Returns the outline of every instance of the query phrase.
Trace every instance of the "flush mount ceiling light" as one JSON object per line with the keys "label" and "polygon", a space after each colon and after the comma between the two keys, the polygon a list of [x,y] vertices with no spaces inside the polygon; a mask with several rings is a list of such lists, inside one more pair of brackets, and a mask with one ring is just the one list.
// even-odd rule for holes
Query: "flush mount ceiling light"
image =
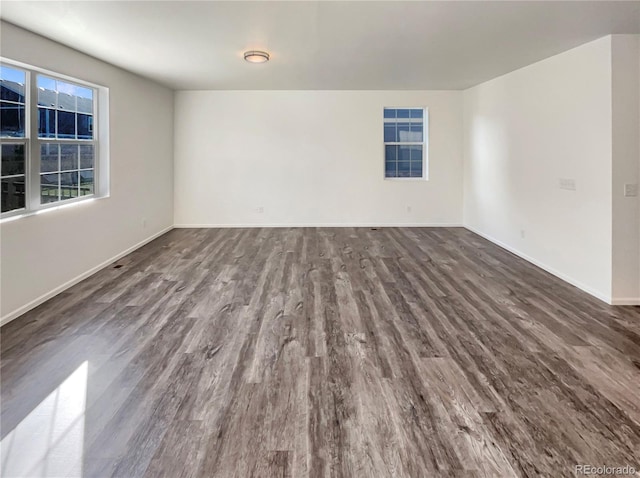
{"label": "flush mount ceiling light", "polygon": [[269,61],[270,56],[267,52],[261,51],[251,50],[253,51],[246,51],[244,54],[244,59],[249,62],[254,63],[263,63]]}

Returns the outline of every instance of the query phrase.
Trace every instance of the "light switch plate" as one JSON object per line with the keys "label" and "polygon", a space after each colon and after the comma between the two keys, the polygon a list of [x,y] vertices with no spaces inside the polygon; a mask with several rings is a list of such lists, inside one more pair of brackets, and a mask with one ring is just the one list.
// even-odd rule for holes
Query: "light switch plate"
{"label": "light switch plate", "polygon": [[639,192],[639,187],[637,183],[633,184],[625,184],[624,187],[624,196],[627,197],[637,197]]}

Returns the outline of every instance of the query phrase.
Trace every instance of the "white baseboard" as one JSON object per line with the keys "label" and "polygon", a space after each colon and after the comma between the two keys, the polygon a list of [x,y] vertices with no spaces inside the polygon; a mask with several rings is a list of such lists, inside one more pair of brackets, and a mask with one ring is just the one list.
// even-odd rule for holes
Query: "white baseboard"
{"label": "white baseboard", "polygon": [[464,227],[470,231],[486,239],[504,249],[542,269],[551,274],[576,287],[598,299],[610,305],[622,305],[620,304],[614,304],[611,297],[601,293],[573,278],[543,263],[500,241],[470,226],[466,225]]}
{"label": "white baseboard", "polygon": [[0,318],[0,326],[6,324],[99,271],[164,234],[175,228],[264,228],[269,227],[273,228],[302,227],[463,227],[544,270],[599,299],[611,305],[640,305],[640,298],[611,298],[600,293],[574,279],[498,240],[470,226],[457,223],[395,223],[391,224],[371,223],[348,224],[342,223],[306,223],[304,224],[179,224],[168,227],[149,237],[98,265],[13,311]]}
{"label": "white baseboard", "polygon": [[293,223],[289,224],[273,223],[268,224],[175,224],[174,228],[290,228],[313,227],[339,228],[348,227],[377,227],[381,228],[386,227],[463,227],[462,223]]}
{"label": "white baseboard", "polygon": [[611,305],[621,305],[636,306],[640,306],[640,298],[613,298],[611,301]]}
{"label": "white baseboard", "polygon": [[173,229],[172,225],[147,238],[124,251],[118,254],[63,284],[44,294],[32,301],[7,314],[0,319],[0,327],[17,318],[32,309],[45,302],[53,297],[108,266],[114,262],[136,250]]}

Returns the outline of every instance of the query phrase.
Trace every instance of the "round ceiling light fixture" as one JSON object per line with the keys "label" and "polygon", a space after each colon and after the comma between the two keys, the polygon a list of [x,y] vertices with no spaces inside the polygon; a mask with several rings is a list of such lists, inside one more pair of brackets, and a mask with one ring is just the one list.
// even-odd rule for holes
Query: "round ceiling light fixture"
{"label": "round ceiling light fixture", "polygon": [[252,50],[244,52],[244,59],[249,62],[254,63],[264,63],[269,61],[270,57],[269,53],[262,51]]}

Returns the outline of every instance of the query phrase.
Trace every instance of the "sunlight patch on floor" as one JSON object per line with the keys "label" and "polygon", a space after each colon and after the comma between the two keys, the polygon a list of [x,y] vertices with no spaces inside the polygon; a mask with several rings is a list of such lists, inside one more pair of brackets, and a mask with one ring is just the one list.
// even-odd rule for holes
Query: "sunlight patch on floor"
{"label": "sunlight patch on floor", "polygon": [[2,477],[81,477],[82,473],[88,362],[85,361],[9,433],[5,437],[0,444],[0,451],[2,462],[0,468]]}

